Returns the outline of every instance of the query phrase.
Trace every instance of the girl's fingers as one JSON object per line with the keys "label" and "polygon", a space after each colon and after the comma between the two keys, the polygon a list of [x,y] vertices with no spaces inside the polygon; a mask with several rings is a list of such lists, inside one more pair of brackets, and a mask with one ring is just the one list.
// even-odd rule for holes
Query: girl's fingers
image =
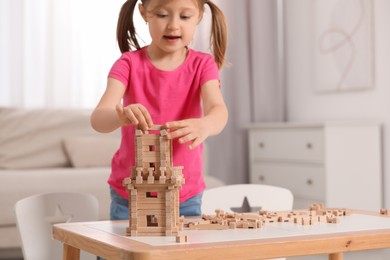
{"label": "girl's fingers", "polygon": [[128,106],[123,109],[125,115],[131,123],[131,124],[135,125],[139,125],[141,129],[145,131],[149,129],[153,124],[151,117],[148,111],[145,107],[140,104],[133,104]]}
{"label": "girl's fingers", "polygon": [[126,116],[132,124],[137,125],[139,122],[136,116],[133,111],[130,107],[126,107],[125,109],[124,107],[124,112]]}
{"label": "girl's fingers", "polygon": [[150,114],[146,108],[142,106],[140,106],[138,107],[142,114],[148,128],[152,127],[153,126],[153,122]]}
{"label": "girl's fingers", "polygon": [[116,111],[118,116],[118,119],[122,125],[127,125],[132,123],[130,121],[127,117],[124,111],[124,109],[122,105],[118,104],[116,107]]}
{"label": "girl's fingers", "polygon": [[138,121],[138,123],[141,129],[145,131],[149,129],[149,126],[144,115],[144,114],[143,110],[141,106],[137,106],[133,108],[133,112]]}
{"label": "girl's fingers", "polygon": [[196,139],[195,138],[194,134],[190,133],[187,133],[180,138],[179,139],[179,143],[184,143],[194,140],[192,139]]}
{"label": "girl's fingers", "polygon": [[187,136],[192,132],[187,128],[180,128],[169,132],[168,137],[169,138],[171,139],[180,138],[179,141],[181,143],[183,143],[189,141],[189,138]]}
{"label": "girl's fingers", "polygon": [[174,121],[166,123],[166,125],[165,126],[169,129],[173,129],[186,127],[188,125],[185,120],[180,120],[182,121]]}
{"label": "girl's fingers", "polygon": [[189,146],[189,149],[193,149],[199,145],[203,142],[200,138],[196,138]]}

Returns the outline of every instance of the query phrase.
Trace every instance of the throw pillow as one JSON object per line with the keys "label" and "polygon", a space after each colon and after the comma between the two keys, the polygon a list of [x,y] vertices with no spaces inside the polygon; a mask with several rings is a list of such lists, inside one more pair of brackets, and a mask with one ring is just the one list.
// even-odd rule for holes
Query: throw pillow
{"label": "throw pillow", "polygon": [[72,166],[76,168],[95,167],[107,167],[111,165],[111,161],[114,154],[119,147],[120,143],[120,138],[112,137],[107,137],[100,135],[93,135],[91,136],[77,136],[65,138],[63,142],[65,151],[70,161]]}

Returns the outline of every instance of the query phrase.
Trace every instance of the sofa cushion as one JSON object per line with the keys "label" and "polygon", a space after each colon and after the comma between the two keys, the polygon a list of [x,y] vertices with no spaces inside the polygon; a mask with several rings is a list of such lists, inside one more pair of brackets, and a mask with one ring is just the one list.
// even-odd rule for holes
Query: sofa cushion
{"label": "sofa cushion", "polygon": [[65,154],[62,143],[63,138],[74,135],[85,134],[85,135],[94,133],[94,131],[90,126],[90,122],[89,118],[91,111],[78,109],[31,109],[9,108],[0,108],[0,169],[17,169],[59,167],[70,166],[70,162]]}
{"label": "sofa cushion", "polygon": [[109,167],[111,164],[111,160],[114,154],[119,147],[120,142],[120,138],[109,136],[105,136],[89,135],[87,136],[78,136],[68,137],[64,139],[64,145],[65,151],[69,158],[72,167],[78,168],[89,167]]}

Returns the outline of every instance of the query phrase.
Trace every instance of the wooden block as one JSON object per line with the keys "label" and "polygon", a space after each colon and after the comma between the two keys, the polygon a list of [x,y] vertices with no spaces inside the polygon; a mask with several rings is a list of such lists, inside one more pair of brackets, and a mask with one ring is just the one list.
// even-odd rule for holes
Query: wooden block
{"label": "wooden block", "polygon": [[176,236],[176,241],[177,243],[181,243],[188,242],[188,236],[184,235],[180,235]]}
{"label": "wooden block", "polygon": [[150,129],[147,130],[152,131],[158,131],[162,129],[164,127],[161,125],[154,125],[148,128]]}
{"label": "wooden block", "polygon": [[143,182],[143,177],[141,176],[137,176],[136,179],[136,184],[142,184]]}
{"label": "wooden block", "polygon": [[230,228],[227,226],[225,226],[217,224],[197,224],[199,225],[194,225],[188,228],[198,230],[224,230]]}
{"label": "wooden block", "polygon": [[166,184],[166,177],[164,176],[160,176],[159,181],[160,184]]}
{"label": "wooden block", "polygon": [[139,137],[137,136],[143,136],[143,131],[139,129],[136,129],[135,133],[135,136]]}
{"label": "wooden block", "polygon": [[302,218],[302,225],[310,225],[310,218],[309,217],[306,217]]}
{"label": "wooden block", "polygon": [[165,232],[165,228],[163,227],[139,227],[138,230],[138,232],[143,233],[147,233],[154,234],[152,233],[161,234],[161,232],[164,236]]}
{"label": "wooden block", "polygon": [[345,214],[343,215],[348,216],[350,216],[352,214],[352,210],[350,209],[345,209]]}
{"label": "wooden block", "polygon": [[232,222],[229,222],[229,228],[232,229],[236,229],[237,225],[238,224],[234,221],[230,221]]}
{"label": "wooden block", "polygon": [[136,196],[132,196],[129,200],[129,206],[133,208],[133,207],[136,208],[137,206],[137,201]]}
{"label": "wooden block", "polygon": [[147,183],[150,184],[154,184],[155,178],[153,175],[149,175],[147,179]]}
{"label": "wooden block", "polygon": [[143,161],[151,162],[155,162],[159,161],[160,157],[159,155],[154,152],[143,152],[142,155]]}
{"label": "wooden block", "polygon": [[336,217],[332,217],[328,219],[328,223],[340,223],[340,219]]}
{"label": "wooden block", "polygon": [[124,186],[131,184],[131,179],[129,178],[125,178],[122,183]]}
{"label": "wooden block", "polygon": [[142,137],[142,141],[151,140],[158,140],[159,136],[155,134],[151,134],[147,133],[147,134],[145,133]]}
{"label": "wooden block", "polygon": [[165,205],[160,203],[148,203],[147,205],[143,205],[145,204],[141,205],[145,207],[138,207],[138,210],[145,210],[143,209],[149,210],[147,209],[154,210],[165,210]]}

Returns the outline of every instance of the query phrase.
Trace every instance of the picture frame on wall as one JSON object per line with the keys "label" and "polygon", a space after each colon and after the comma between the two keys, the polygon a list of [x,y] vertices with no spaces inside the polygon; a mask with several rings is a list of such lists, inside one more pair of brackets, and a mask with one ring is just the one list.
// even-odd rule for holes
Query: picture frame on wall
{"label": "picture frame on wall", "polygon": [[314,53],[313,58],[313,69],[312,76],[313,82],[316,92],[322,93],[372,89],[374,86],[374,67],[373,4],[373,0],[313,0],[313,49]]}

